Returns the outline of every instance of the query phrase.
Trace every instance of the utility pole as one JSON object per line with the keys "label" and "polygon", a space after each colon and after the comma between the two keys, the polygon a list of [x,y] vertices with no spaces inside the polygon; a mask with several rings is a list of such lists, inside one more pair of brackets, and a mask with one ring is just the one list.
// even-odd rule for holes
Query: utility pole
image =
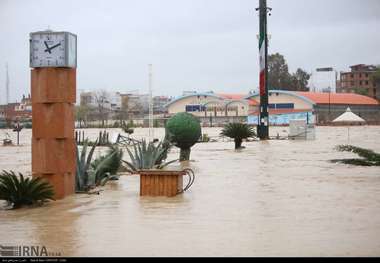
{"label": "utility pole", "polygon": [[329,99],[328,114],[328,121],[330,124],[331,118],[331,88],[329,85],[328,89],[329,93]]}
{"label": "utility pole", "polygon": [[267,16],[273,8],[267,8],[267,0],[259,0],[259,8],[256,8],[256,11],[259,11],[259,15],[260,21],[259,28],[260,32],[259,37],[259,43],[260,65],[260,75],[259,79],[260,85],[260,111],[259,124],[257,128],[258,132],[258,135],[261,140],[269,140],[269,128],[268,95],[268,46],[267,23]]}
{"label": "utility pole", "polygon": [[152,142],[154,140],[153,123],[154,114],[153,113],[153,105],[152,88],[152,81],[153,75],[152,68],[152,64],[150,64],[148,65],[149,69],[149,137]]}

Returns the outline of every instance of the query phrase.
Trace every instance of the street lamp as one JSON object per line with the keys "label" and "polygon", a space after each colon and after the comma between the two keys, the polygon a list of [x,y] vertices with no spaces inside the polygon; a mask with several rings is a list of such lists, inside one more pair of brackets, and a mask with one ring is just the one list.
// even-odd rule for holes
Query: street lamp
{"label": "street lamp", "polygon": [[335,92],[337,92],[338,75],[338,71],[332,67],[326,67],[324,68],[317,68],[316,71],[319,72],[334,72],[335,74]]}

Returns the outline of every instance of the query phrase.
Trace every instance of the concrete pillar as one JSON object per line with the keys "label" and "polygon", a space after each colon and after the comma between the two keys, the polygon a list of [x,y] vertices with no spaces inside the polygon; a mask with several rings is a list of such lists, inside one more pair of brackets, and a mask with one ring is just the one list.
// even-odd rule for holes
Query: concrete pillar
{"label": "concrete pillar", "polygon": [[75,191],[76,155],[76,146],[74,132],[74,104],[76,100],[76,69],[66,68],[37,68],[31,70],[32,117],[33,124],[32,129],[32,173],[33,177],[42,177],[47,179],[54,187],[56,199],[61,199],[76,192]]}

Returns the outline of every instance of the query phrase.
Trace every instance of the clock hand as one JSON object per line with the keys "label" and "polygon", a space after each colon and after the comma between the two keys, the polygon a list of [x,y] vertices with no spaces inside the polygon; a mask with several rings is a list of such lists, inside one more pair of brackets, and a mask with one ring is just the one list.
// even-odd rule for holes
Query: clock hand
{"label": "clock hand", "polygon": [[61,45],[61,43],[59,43],[49,48],[51,50]]}
{"label": "clock hand", "polygon": [[44,41],[44,43],[47,49],[46,48],[45,52],[49,52],[51,55],[51,51],[49,47],[50,46],[48,46],[46,41]]}

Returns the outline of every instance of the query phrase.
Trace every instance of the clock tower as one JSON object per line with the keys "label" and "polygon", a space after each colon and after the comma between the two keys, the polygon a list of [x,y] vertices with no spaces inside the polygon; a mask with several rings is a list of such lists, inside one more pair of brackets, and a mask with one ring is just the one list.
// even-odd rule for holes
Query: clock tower
{"label": "clock tower", "polygon": [[75,192],[76,155],[76,143],[74,137],[74,104],[76,101],[76,70],[77,62],[76,55],[77,39],[76,35],[66,32],[55,32],[48,30],[46,31],[34,32],[30,34],[30,54],[31,80],[32,108],[32,173],[33,177],[42,177],[49,181],[54,187],[56,199],[61,199]]}

